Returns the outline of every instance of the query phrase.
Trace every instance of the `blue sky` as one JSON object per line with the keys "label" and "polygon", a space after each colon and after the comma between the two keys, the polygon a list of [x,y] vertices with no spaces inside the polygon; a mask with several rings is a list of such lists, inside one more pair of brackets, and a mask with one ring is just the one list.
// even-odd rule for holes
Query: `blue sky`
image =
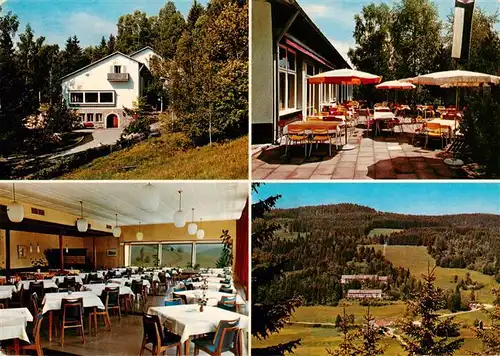
{"label": "blue sky", "polygon": [[[3,12],[11,11],[20,18],[20,32],[24,31],[26,25],[30,23],[37,36],[43,36],[47,38],[47,43],[54,43],[63,45],[68,37],[76,34],[83,46],[99,44],[102,36],[108,37],[110,33],[116,34],[116,26],[119,16],[139,10],[143,11],[150,15],[156,15],[161,7],[165,4],[167,0],[0,0]],[[192,3],[192,0],[173,1],[178,9],[186,16]],[[202,0],[201,3],[205,4],[206,0]]]}
{"label": "blue sky", "polygon": [[413,214],[437,215],[461,213],[487,213],[500,214],[500,183],[363,183],[269,183],[259,187],[259,194],[252,194],[253,200],[266,198],[271,195],[281,194],[282,198],[278,202],[277,207],[284,208],[312,205],[343,203],[354,203],[371,207],[380,211]]}
{"label": "blue sky", "polygon": [[[371,1],[365,0],[298,0],[299,3],[324,34],[347,59],[347,50],[354,45],[352,35],[354,28],[354,23],[353,19],[354,15],[361,12],[363,6],[373,2],[378,3],[384,2],[390,4],[394,1],[385,1],[375,0]],[[447,16],[454,7],[455,0],[433,0],[438,8],[440,16],[445,21]],[[500,0],[476,0],[476,5],[491,13],[500,8]],[[497,25],[498,30],[500,26]]]}

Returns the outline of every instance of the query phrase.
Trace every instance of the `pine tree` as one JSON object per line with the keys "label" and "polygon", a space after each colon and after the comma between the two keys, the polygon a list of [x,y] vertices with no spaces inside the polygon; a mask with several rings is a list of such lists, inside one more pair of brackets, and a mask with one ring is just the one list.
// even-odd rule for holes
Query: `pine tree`
{"label": "pine tree", "polygon": [[339,328],[342,335],[342,341],[336,348],[332,350],[328,349],[326,350],[329,355],[336,356],[356,356],[359,354],[359,350],[355,343],[358,339],[359,335],[358,330],[354,324],[354,314],[346,314],[346,309],[344,305],[343,310],[343,314],[340,318],[339,324]]}
{"label": "pine tree", "polygon": [[115,52],[116,40],[115,36],[112,34],[110,34],[110,35],[107,42],[107,55],[113,54]]}
{"label": "pine tree", "polygon": [[[290,298],[280,291],[273,289],[279,280],[283,279],[283,267],[288,261],[288,256],[281,254],[269,254],[270,245],[276,241],[275,232],[281,227],[277,224],[266,222],[262,217],[272,209],[281,195],[264,198],[252,204],[252,250],[252,335],[258,339],[265,339],[283,328],[296,308],[302,304],[302,299],[299,295]],[[283,355],[287,352],[292,352],[300,343],[300,339],[281,344],[262,348],[252,348],[252,355]],[[253,183],[252,188],[254,193],[258,193],[259,183]]]}
{"label": "pine tree", "polygon": [[480,329],[478,328],[475,330],[477,338],[481,340],[483,347],[483,351],[480,355],[496,355],[500,354],[500,289],[494,289],[493,292],[495,299],[493,303],[495,308],[491,311],[486,309],[486,312],[490,318],[491,322],[490,328],[486,329]]}
{"label": "pine tree", "polygon": [[[421,287],[417,292],[415,299],[407,302],[407,309],[405,317],[401,322],[401,327],[402,333],[401,337],[403,341],[402,346],[410,355],[452,355],[462,346],[464,339],[455,337],[459,335],[459,325],[453,322],[451,318],[439,318],[437,311],[444,308],[446,304],[444,298],[443,291],[434,285],[435,277],[435,267],[422,277],[424,281]],[[421,322],[414,322],[418,319]]]}

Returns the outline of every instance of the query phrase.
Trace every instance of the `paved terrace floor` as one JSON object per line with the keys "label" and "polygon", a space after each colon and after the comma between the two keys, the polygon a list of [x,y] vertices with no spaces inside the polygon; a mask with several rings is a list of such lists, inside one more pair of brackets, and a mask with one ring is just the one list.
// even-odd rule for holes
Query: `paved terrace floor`
{"label": "paved terrace floor", "polygon": [[412,145],[413,132],[418,125],[404,124],[402,134],[397,127],[394,135],[388,132],[384,132],[376,138],[366,137],[366,131],[363,127],[364,120],[362,118],[358,127],[349,139],[349,143],[356,146],[354,150],[332,152],[332,157],[328,153],[328,145],[320,144],[318,150],[314,144],[311,157],[304,157],[304,149],[303,145],[290,146],[285,157],[285,146],[271,146],[253,155],[252,160],[252,179],[259,180],[312,179],[310,180],[351,179],[447,179],[464,178],[461,171],[449,168],[438,155],[442,152],[439,141],[431,141],[427,150],[423,148],[423,141],[416,140]]}

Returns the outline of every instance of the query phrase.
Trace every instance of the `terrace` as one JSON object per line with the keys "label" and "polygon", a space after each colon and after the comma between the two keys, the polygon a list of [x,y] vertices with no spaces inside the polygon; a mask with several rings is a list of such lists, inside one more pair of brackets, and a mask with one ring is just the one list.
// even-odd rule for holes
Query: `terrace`
{"label": "terrace", "polygon": [[[166,354],[213,354],[219,346],[225,353],[248,354],[248,210],[247,205],[248,185],[236,183],[82,183],[78,184],[21,182],[14,185],[0,183],[0,353],[19,354],[30,348],[40,354],[79,355],[111,354],[136,355],[158,342],[168,348]],[[213,343],[214,334],[223,332],[230,336]]]}

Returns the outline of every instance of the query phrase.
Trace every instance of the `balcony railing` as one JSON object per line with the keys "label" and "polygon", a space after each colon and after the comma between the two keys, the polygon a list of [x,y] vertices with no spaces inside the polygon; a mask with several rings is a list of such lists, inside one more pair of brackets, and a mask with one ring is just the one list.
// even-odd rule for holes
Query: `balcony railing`
{"label": "balcony railing", "polygon": [[129,73],[108,73],[107,76],[108,81],[113,82],[128,82],[129,80]]}

